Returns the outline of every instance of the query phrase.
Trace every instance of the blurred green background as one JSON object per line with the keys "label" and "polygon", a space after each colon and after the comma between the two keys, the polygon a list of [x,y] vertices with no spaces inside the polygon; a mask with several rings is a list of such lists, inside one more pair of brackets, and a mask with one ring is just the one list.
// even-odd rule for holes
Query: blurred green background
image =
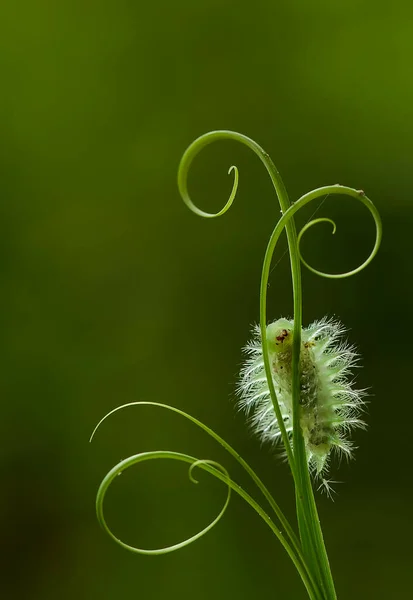
{"label": "blurred green background", "polygon": [[[258,316],[258,286],[264,249],[279,212],[268,177],[258,159],[245,148],[228,141],[208,147],[194,164],[189,183],[194,199],[208,211],[222,206],[232,185],[227,167],[238,164],[241,184],[234,208],[221,219],[205,221],[188,212],[177,193],[176,174],[181,154],[196,136],[215,128],[235,129],[252,137],[269,152],[280,171],[293,201],[316,186],[338,183],[364,189],[381,211],[385,229],[382,250],[365,272],[345,281],[328,281],[304,272],[304,319],[307,323],[326,314],[340,317],[364,357],[358,385],[370,386],[369,431],[356,434],[357,461],[333,471],[339,493],[334,503],[319,495],[319,508],[340,599],[412,598],[411,437],[411,345],[409,331],[412,284],[413,7],[409,2],[337,1],[180,2],[7,0],[0,5],[0,137],[2,381],[0,521],[2,545],[0,595],[8,599],[115,599],[306,598],[304,589],[285,552],[248,506],[235,497],[222,523],[198,543],[175,554],[157,558],[131,555],[114,544],[100,529],[94,515],[95,493],[102,477],[120,459],[146,449],[174,449],[221,461],[241,484],[253,491],[245,475],[211,440],[177,416],[148,408],[131,408],[107,421],[91,446],[87,441],[96,422],[111,408],[137,399],[168,402],[192,413],[225,437],[257,469],[289,516],[294,517],[292,482],[286,466],[251,436],[235,408],[234,393],[243,347]],[[220,508],[226,490],[200,473],[200,486],[190,485],[184,465],[148,463],[123,475],[111,489],[106,502],[107,519],[117,535],[129,543],[149,547],[173,543],[203,527]],[[317,267],[335,271],[356,266],[367,255],[374,238],[374,227],[364,208],[345,197],[326,200],[317,215],[336,218],[339,230],[333,239],[326,225],[309,232],[304,243],[305,256]],[[292,314],[288,259],[285,255],[271,274],[269,316],[275,318]],[[317,206],[312,206],[297,219],[303,224]]]}

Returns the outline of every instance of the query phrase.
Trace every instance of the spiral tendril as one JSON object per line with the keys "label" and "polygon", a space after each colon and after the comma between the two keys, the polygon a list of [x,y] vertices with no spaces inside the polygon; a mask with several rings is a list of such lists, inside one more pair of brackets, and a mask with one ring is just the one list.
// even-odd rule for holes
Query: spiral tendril
{"label": "spiral tendril", "polygon": [[[251,478],[268,502],[278,519],[287,537],[277,530],[281,542],[285,547],[288,553],[295,552],[300,555],[300,546],[297,538],[288,521],[271,494],[261,480],[247,462],[222,438],[206,425],[191,415],[175,407],[161,403],[146,401],[139,401],[125,404],[117,407],[105,415],[98,423],[95,427],[88,442],[92,442],[96,433],[105,420],[117,412],[126,408],[134,406],[150,406],[164,409],[177,414],[192,422],[220,444],[243,468]],[[117,474],[122,473],[124,461],[113,467]],[[190,470],[190,474],[196,465],[197,464],[193,464]],[[120,542],[117,538],[111,535],[115,541]],[[103,497],[97,493],[103,503]]]}
{"label": "spiral tendril", "polygon": [[[224,467],[214,461],[206,460],[199,460],[186,454],[168,451],[155,451],[141,453],[130,457],[122,461],[110,470],[102,482],[97,493],[96,504],[96,509],[98,520],[102,527],[111,538],[122,547],[134,553],[148,555],[159,555],[169,553],[185,547],[199,539],[212,529],[221,519],[226,511],[230,500],[232,483],[228,473]],[[198,481],[193,477],[192,472],[195,467],[203,469],[212,475],[228,484],[228,490],[226,499],[222,508],[216,517],[204,528],[194,535],[178,543],[158,549],[145,549],[133,546],[126,543],[116,537],[107,524],[104,515],[103,504],[106,493],[111,484],[119,475],[132,466],[152,459],[171,459],[185,462],[190,464],[188,472],[189,478],[194,484]]]}
{"label": "spiral tendril", "polygon": [[300,246],[302,237],[306,231],[315,225],[323,222],[327,222],[331,224],[333,228],[332,234],[336,233],[336,224],[332,219],[324,217],[312,220],[303,227],[298,236],[298,250],[301,261],[307,269],[315,274],[325,278],[336,279],[346,278],[358,273],[368,266],[375,256],[380,246],[382,235],[382,226],[380,216],[374,204],[367,197],[364,193],[344,186],[335,185],[317,189],[300,198],[295,204],[300,203],[300,208],[309,202],[321,196],[328,189],[328,194],[345,194],[349,195],[363,203],[370,212],[374,220],[376,231],[375,243],[372,250],[366,260],[354,269],[341,273],[327,273],[314,268],[306,262],[301,253]]}
{"label": "spiral tendril", "polygon": [[[280,201],[282,213],[286,212],[289,206],[282,202],[283,193],[287,198],[284,186],[278,172],[268,154],[253,140],[239,133],[225,130],[218,130],[202,135],[191,144],[185,152],[181,160],[178,171],[178,186],[183,200],[190,210],[199,216],[210,218],[221,216],[227,212],[233,203],[238,189],[239,175],[237,167],[231,166],[228,172],[235,171],[234,183],[230,196],[222,209],[216,213],[208,213],[199,208],[192,200],[189,194],[187,186],[187,178],[190,167],[196,155],[207,145],[217,140],[228,139],[239,142],[249,147],[263,162],[271,178]],[[302,263],[312,272],[322,277],[334,279],[350,277],[361,271],[369,264],[376,254],[380,246],[382,235],[382,226],[380,216],[375,206],[362,190],[357,190],[349,187],[336,184],[331,186],[324,186],[306,194],[292,204],[295,208],[283,224],[283,228],[287,226],[288,222],[295,213],[309,202],[325,195],[333,195],[340,194],[349,195],[360,201],[368,208],[374,219],[376,230],[376,237],[374,247],[367,259],[356,268],[346,272],[334,274],[327,273],[314,268],[305,261],[299,249],[299,257]],[[333,235],[336,230],[336,223],[328,218],[313,219],[303,227],[298,235],[298,247],[304,233],[313,226],[322,222],[328,222],[333,225]]]}

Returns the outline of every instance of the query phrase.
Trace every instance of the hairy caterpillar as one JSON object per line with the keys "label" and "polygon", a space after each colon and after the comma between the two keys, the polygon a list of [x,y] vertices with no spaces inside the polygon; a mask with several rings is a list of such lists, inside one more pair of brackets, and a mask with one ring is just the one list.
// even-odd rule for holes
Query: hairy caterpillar
{"label": "hairy caterpillar", "polygon": [[[340,323],[331,319],[322,319],[303,329],[300,356],[300,420],[310,472],[321,480],[328,492],[328,482],[325,477],[332,452],[351,459],[353,446],[347,435],[354,428],[366,426],[360,418],[365,391],[353,389],[353,382],[349,378],[352,369],[359,361],[355,349],[341,340],[345,330]],[[253,431],[264,441],[276,443],[281,441],[281,435],[268,387],[264,366],[260,329],[255,326],[253,339],[244,347],[248,357],[242,370],[238,390],[240,398],[239,406],[247,411]],[[266,331],[271,371],[284,424],[292,445],[292,352],[293,322],[282,318],[268,325]]]}

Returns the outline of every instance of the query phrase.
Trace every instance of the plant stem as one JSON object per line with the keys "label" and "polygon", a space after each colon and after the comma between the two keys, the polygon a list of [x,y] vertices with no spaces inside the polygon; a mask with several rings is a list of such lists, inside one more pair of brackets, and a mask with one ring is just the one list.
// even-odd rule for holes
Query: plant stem
{"label": "plant stem", "polygon": [[[262,270],[260,293],[260,327],[264,366],[269,390],[282,439],[294,480],[299,530],[303,553],[308,569],[316,579],[317,585],[320,589],[323,600],[336,600],[336,594],[311,483],[305,446],[300,421],[300,364],[302,311],[301,260],[313,272],[321,276],[331,278],[343,278],[357,273],[370,263],[377,252],[381,241],[382,230],[380,217],[377,210],[364,193],[344,186],[326,186],[315,190],[302,197],[294,204],[290,203],[287,192],[281,177],[270,157],[256,142],[244,135],[230,131],[223,130],[206,133],[192,143],[182,157],[178,173],[178,186],[183,200],[192,211],[202,217],[211,218],[223,215],[233,203],[238,185],[238,169],[231,167],[235,174],[233,186],[229,199],[218,213],[208,213],[200,209],[192,202],[187,189],[187,174],[192,161],[201,149],[212,142],[221,139],[230,139],[246,145],[260,158],[270,176],[280,204],[282,216],[276,225],[268,243]],[[324,273],[313,268],[301,258],[299,245],[302,234],[310,227],[321,221],[330,221],[335,232],[335,223],[329,219],[316,219],[307,224],[297,237],[293,216],[302,206],[325,194],[347,194],[362,202],[369,210],[374,219],[376,227],[376,238],[374,247],[368,258],[358,267],[348,272],[335,274]],[[266,334],[267,320],[267,289],[271,263],[275,246],[285,226],[289,249],[293,292],[294,316],[292,365],[292,396],[293,444],[289,439],[278,402],[271,371]]]}

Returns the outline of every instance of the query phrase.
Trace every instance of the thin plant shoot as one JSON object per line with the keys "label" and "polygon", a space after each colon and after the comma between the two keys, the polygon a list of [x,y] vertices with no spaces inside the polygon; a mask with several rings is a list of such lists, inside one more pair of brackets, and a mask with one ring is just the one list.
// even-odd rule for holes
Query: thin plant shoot
{"label": "thin plant shoot", "polygon": [[[345,278],[360,272],[370,263],[379,249],[382,233],[381,219],[376,208],[363,191],[339,185],[323,186],[308,193],[291,204],[281,177],[269,156],[257,143],[242,134],[226,130],[210,132],[198,138],[186,150],[179,165],[178,184],[182,199],[191,211],[204,218],[216,218],[226,213],[235,199],[239,180],[238,169],[233,165],[228,172],[234,176],[232,191],[224,207],[217,213],[206,213],[193,203],[187,190],[187,176],[193,159],[206,145],[219,140],[232,140],[244,144],[260,158],[272,181],[281,210],[281,216],[270,237],[263,262],[260,290],[259,324],[253,331],[252,339],[245,348],[246,360],[241,372],[238,386],[239,406],[245,410],[250,426],[261,440],[281,446],[292,474],[295,488],[297,521],[297,534],[268,489],[248,463],[220,436],[194,417],[172,406],[156,402],[133,402],[115,408],[99,422],[92,434],[91,441],[102,422],[116,411],[132,406],[146,405],[175,412],[190,421],[213,438],[237,460],[255,484],[265,501],[263,506],[235,482],[224,467],[215,462],[172,451],[156,451],[139,453],[120,462],[107,473],[98,490],[96,501],[97,517],[102,527],[114,541],[126,549],[139,554],[160,555],[180,549],[199,539],[218,523],[227,509],[232,491],[242,497],[263,520],[278,539],[293,562],[311,600],[333,600],[337,598],[314,496],[313,481],[330,495],[331,488],[328,476],[329,464],[334,454],[351,457],[353,450],[350,434],[353,429],[365,426],[361,416],[364,392],[355,388],[352,378],[352,369],[358,361],[357,351],[344,340],[345,328],[338,322],[324,317],[304,328],[302,322],[301,263],[318,276],[334,279]],[[228,488],[226,500],[221,510],[208,526],[193,536],[174,545],[158,549],[143,549],[126,544],[115,536],[106,523],[103,508],[105,494],[116,477],[131,466],[154,459],[171,459],[189,464],[189,479],[195,483],[194,469],[199,468],[221,480]],[[326,195],[347,195],[361,202],[369,211],[374,221],[376,232],[374,247],[368,257],[359,267],[347,272],[330,274],[315,269],[301,257],[300,242],[303,234],[314,225],[327,222],[335,233],[336,225],[330,218],[311,219],[297,235],[294,216],[303,206]],[[293,319],[280,318],[268,324],[267,316],[267,291],[272,258],[278,239],[285,228],[291,267],[294,312]]]}

